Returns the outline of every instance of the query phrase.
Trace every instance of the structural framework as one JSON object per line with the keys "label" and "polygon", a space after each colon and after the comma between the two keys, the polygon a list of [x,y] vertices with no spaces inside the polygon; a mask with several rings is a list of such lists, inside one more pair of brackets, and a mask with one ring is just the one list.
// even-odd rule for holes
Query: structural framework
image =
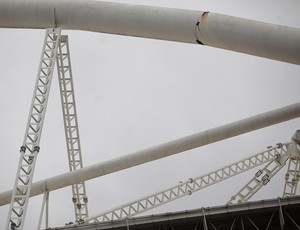
{"label": "structural framework", "polygon": [[[23,144],[20,149],[20,158],[14,187],[12,191],[0,193],[0,205],[10,204],[6,225],[6,229],[23,229],[29,197],[44,193],[44,199],[38,228],[41,228],[41,221],[45,205],[47,215],[49,191],[72,185],[72,200],[74,204],[75,216],[75,222],[69,225],[120,220],[124,220],[138,214],[197,191],[236,175],[252,168],[266,163],[242,189],[229,199],[227,205],[240,204],[246,202],[262,187],[268,184],[272,177],[288,163],[288,167],[285,179],[283,197],[290,197],[295,196],[300,174],[300,130],[296,131],[291,142],[283,144],[279,143],[277,146],[202,176],[194,178],[173,187],[129,203],[100,214],[89,216],[88,209],[88,200],[84,181],[124,169],[212,143],[292,119],[300,117],[300,103],[292,104],[272,111],[195,134],[112,160],[84,168],[82,158],[72,75],[71,62],[67,35],[61,35],[61,29],[73,29],[116,34],[199,44],[231,50],[294,64],[300,64],[300,30],[298,29],[247,20],[209,12],[205,12],[130,5],[84,0],[43,1],[31,0],[26,1],[16,0],[12,1],[0,0],[0,28],[27,28],[46,29],[46,33],[26,130]],[[32,182],[37,156],[40,150],[39,146],[55,63],[57,65],[70,173],[64,174],[34,183]],[[45,227],[48,228],[48,220]]]}
{"label": "structural framework", "polygon": [[288,198],[265,200],[246,203],[229,206],[222,206],[205,208],[176,212],[172,212],[163,214],[131,218],[123,220],[108,222],[104,222],[86,225],[76,226],[66,226],[57,228],[53,228],[57,230],[95,230],[99,229],[106,230],[112,229],[119,230],[125,229],[136,230],[145,230],[149,229],[158,230],[206,230],[210,229],[214,230],[229,229],[299,229],[300,227],[299,217],[300,213],[300,197],[297,196],[292,198]]}

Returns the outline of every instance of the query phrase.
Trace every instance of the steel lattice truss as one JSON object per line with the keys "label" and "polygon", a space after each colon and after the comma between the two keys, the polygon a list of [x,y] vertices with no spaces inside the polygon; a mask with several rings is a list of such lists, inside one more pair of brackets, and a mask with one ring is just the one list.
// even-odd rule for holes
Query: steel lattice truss
{"label": "steel lattice truss", "polygon": [[[64,121],[65,133],[68,156],[69,170],[72,171],[79,169],[83,167],[80,141],[77,114],[73,81],[71,65],[70,54],[68,42],[68,36],[63,35],[60,40],[57,57],[57,65],[59,81],[62,108]],[[87,205],[88,199],[86,193],[85,183],[83,182],[76,184],[72,185],[72,193],[73,195],[72,200],[74,204],[75,216],[76,221],[80,223],[81,222],[88,217],[88,209]]]}
{"label": "steel lattice truss", "polygon": [[[196,178],[191,178],[188,180],[173,187],[151,195],[123,205],[107,211],[94,216],[87,219],[87,221],[92,220],[96,222],[103,222],[123,219],[134,216],[141,213],[185,196],[219,182],[232,177],[255,167],[268,162],[267,166],[265,166],[263,170],[259,170],[255,175],[254,180],[257,186],[249,192],[250,195],[238,200],[238,203],[243,203],[249,200],[262,186],[266,185],[266,177],[268,181],[284,166],[286,161],[290,156],[296,146],[297,151],[297,155],[299,155],[299,151],[297,145],[293,142],[283,144],[280,144],[275,147],[267,149],[267,150],[250,157],[234,163],[218,170]],[[249,185],[254,181],[252,179],[238,194],[242,193],[245,189],[249,189]],[[257,178],[265,172],[267,173],[261,179]],[[237,195],[233,197],[243,197]],[[233,204],[233,202],[229,202],[228,204]]]}
{"label": "steel lattice truss", "polygon": [[274,229],[300,229],[300,223],[299,217],[300,213],[300,196],[296,196],[292,198],[281,198],[268,200],[249,202],[242,204],[228,205],[175,212],[138,217],[129,218],[125,220],[112,221],[78,226],[66,226],[57,229],[66,230],[93,230],[98,229],[107,230],[111,229],[118,230],[126,229],[135,230],[146,230],[150,229],[157,230],[195,230],[242,229],[263,229],[267,230]]}
{"label": "steel lattice truss", "polygon": [[[47,29],[37,78],[27,127],[23,145],[21,148],[21,154],[7,222],[6,227],[7,230],[11,229],[22,230],[30,193],[31,189],[32,181],[37,155],[39,151],[39,145],[46,109],[55,62],[57,62],[57,66],[59,81],[68,158],[70,172],[83,168],[77,114],[68,40],[68,36],[60,36],[60,29]],[[283,197],[295,196],[300,174],[300,153],[299,149],[300,135],[299,129],[293,138],[292,142],[281,144],[269,149],[237,162],[196,178],[191,178],[186,181],[167,189],[143,198],[134,201],[91,217],[89,217],[87,203],[88,199],[86,193],[85,182],[80,182],[72,185],[72,200],[74,204],[76,224],[87,223],[92,220],[95,222],[103,222],[126,219],[169,202],[180,198],[237,175],[265,163],[267,164],[264,168],[260,169],[246,185],[232,197],[228,204],[243,203],[247,201],[262,187],[268,184],[272,177],[289,162],[287,172],[285,178],[286,179],[284,188]],[[205,230],[209,224],[216,230],[215,226],[204,218],[202,222]],[[231,227],[233,227],[239,222],[243,228],[243,219],[235,219]],[[45,193],[43,205],[48,200],[49,191]],[[258,227],[248,218],[255,228]]]}
{"label": "steel lattice truss", "polygon": [[47,29],[46,32],[42,55],[39,66],[38,76],[37,77],[28,121],[23,144],[21,148],[21,152],[14,188],[6,226],[6,229],[22,229],[24,224],[24,220],[27,208],[36,161],[37,155],[40,148],[39,146],[43,125],[50,89],[58,44],[60,37],[60,29]]}
{"label": "steel lattice truss", "polygon": [[[77,116],[71,65],[68,42],[68,37],[60,35],[61,29],[47,29],[46,32],[43,50],[39,68],[39,73],[37,78],[25,137],[21,152],[16,181],[6,227],[6,229],[23,229],[24,221],[28,203],[36,160],[37,153],[39,152],[39,145],[50,89],[55,62],[57,62],[57,67],[58,73],[63,115],[70,172],[83,167],[82,160]],[[76,223],[82,223],[88,216],[88,212],[86,191],[84,182],[72,185],[72,191],[73,195],[72,200],[74,204]],[[48,202],[49,192],[45,192],[43,206],[41,213],[43,213],[44,204]],[[39,225],[42,223],[40,217]],[[29,151],[28,155],[25,150]]]}
{"label": "steel lattice truss", "polygon": [[300,173],[299,175],[300,169],[300,161],[299,157],[297,158],[290,158],[289,160],[287,172],[285,175],[285,179],[286,181],[284,189],[283,197],[287,197],[294,196],[296,193],[297,186],[299,181]]}

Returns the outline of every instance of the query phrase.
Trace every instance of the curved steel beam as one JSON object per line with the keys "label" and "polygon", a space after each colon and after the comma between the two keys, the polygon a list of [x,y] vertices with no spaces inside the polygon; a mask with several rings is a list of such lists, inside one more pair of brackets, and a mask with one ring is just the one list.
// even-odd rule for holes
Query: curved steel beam
{"label": "curved steel beam", "polygon": [[300,65],[300,29],[287,27],[238,18],[214,13],[187,10],[113,3],[89,0],[0,0],[0,28],[29,28],[40,29],[52,27],[58,27],[64,29],[68,29],[81,30],[124,35],[191,43],[197,43],[267,58]]}
{"label": "curved steel beam", "polygon": [[[208,130],[175,140],[156,146],[114,159],[103,162],[70,172],[33,183],[30,196],[35,196],[50,191],[66,187],[71,185],[115,172],[135,166],[169,156],[185,151],[200,147],[209,144],[249,132],[269,126],[292,119],[300,117],[300,103],[296,103],[285,107],[261,114]],[[11,199],[12,190],[0,193],[0,206],[10,203]]]}

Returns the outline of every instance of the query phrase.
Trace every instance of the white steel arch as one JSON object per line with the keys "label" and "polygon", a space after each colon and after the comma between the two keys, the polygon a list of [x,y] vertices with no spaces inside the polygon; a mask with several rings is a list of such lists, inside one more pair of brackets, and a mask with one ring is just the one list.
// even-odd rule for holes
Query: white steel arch
{"label": "white steel arch", "polygon": [[[46,1],[41,4],[36,1],[0,1],[0,27],[9,28],[34,28],[61,27],[65,29],[76,29],[107,33],[119,34],[174,41],[193,43],[212,46],[296,64],[300,64],[299,29],[268,24],[206,12],[126,5],[91,1]],[[121,166],[125,168],[174,154],[183,151],[201,146],[274,124],[290,119],[299,117],[299,103],[274,111],[200,133],[152,148],[129,156],[134,158],[129,160],[127,156],[123,159],[118,159],[114,162],[108,162],[119,165],[106,171],[106,162],[101,166],[103,175],[123,168],[115,169]],[[34,191],[41,189],[52,190],[63,180],[70,178],[66,174],[56,177],[57,181],[45,180],[36,183],[39,188]],[[92,175],[88,172],[83,170],[76,174],[77,178],[74,184],[100,175]],[[87,176],[84,180],[80,175]],[[91,172],[93,167],[99,166],[90,166]],[[5,196],[10,192],[1,194]],[[64,182],[64,186],[70,185]]]}
{"label": "white steel arch", "polygon": [[240,52],[295,64],[300,64],[300,29],[287,27],[238,18],[215,13],[157,7],[141,6],[125,4],[94,1],[92,0],[46,0],[42,1],[36,0],[25,1],[19,0],[0,0],[0,28],[33,28],[38,29],[56,27],[64,29],[72,29],[133,36],[199,44]]}

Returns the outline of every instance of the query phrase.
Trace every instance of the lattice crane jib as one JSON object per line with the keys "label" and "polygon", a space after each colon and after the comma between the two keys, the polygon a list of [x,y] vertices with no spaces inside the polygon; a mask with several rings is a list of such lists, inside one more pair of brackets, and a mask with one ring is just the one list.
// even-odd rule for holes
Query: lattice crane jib
{"label": "lattice crane jib", "polygon": [[39,151],[39,146],[44,120],[50,89],[58,44],[60,37],[61,29],[47,29],[46,33],[36,81],[27,125],[23,144],[20,151],[20,157],[10,206],[6,225],[6,229],[16,229],[20,230],[23,229],[24,223],[31,187],[36,161],[37,155]]}
{"label": "lattice crane jib", "polygon": [[[72,72],[68,39],[68,36],[62,35],[60,41],[57,56],[57,65],[59,81],[61,100],[62,107],[66,141],[68,156],[69,166],[69,170],[72,171],[79,169],[83,167],[81,149],[79,133],[77,113],[76,106]],[[83,182],[72,185],[72,193],[73,195],[72,200],[74,204],[75,216],[76,222],[81,223],[88,217],[88,204],[87,206],[88,199],[86,193],[85,183]]]}

